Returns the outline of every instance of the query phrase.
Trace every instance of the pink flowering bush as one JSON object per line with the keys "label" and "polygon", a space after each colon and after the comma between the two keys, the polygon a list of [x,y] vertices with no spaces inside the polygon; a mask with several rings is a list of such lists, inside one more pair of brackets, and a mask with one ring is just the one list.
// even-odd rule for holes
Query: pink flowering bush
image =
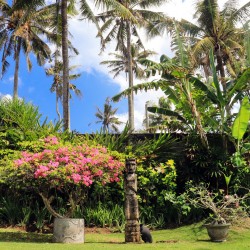
{"label": "pink flowering bush", "polygon": [[53,191],[58,190],[68,195],[69,203],[69,211],[63,216],[68,217],[73,213],[77,205],[86,197],[86,193],[88,189],[94,182],[98,182],[103,185],[113,182],[119,182],[124,166],[124,162],[119,158],[119,154],[116,152],[110,152],[105,147],[99,146],[91,146],[87,144],[78,145],[64,144],[60,142],[57,137],[50,136],[44,139],[45,147],[43,151],[34,153],[23,151],[20,158],[14,161],[15,179],[24,186],[34,189],[42,198],[47,209],[56,217],[64,217],[55,211],[51,204],[54,199],[52,195]]}

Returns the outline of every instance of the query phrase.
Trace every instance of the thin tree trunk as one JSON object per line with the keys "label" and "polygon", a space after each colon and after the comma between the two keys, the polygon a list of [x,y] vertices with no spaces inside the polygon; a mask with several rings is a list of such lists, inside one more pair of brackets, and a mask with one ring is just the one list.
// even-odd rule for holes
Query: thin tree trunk
{"label": "thin tree trunk", "polygon": [[[224,123],[226,122],[227,116],[228,118],[231,114],[230,106],[231,105],[227,104],[225,106],[225,113],[222,109],[223,114],[221,114],[221,126],[222,140],[223,146],[226,152],[228,151],[227,142],[227,138],[225,134],[224,133]],[[223,64],[222,57],[218,54],[217,54],[216,59],[217,57],[218,68],[220,72],[222,88],[223,88],[223,93],[225,97],[227,94],[227,89],[225,77],[225,72]],[[217,52],[218,53],[221,53],[219,52],[221,51]]]}
{"label": "thin tree trunk", "polygon": [[61,5],[61,1],[60,0],[56,0],[57,8],[56,6],[57,24],[56,28],[57,36],[57,40],[55,56],[55,70],[56,76],[55,74],[56,84],[56,112],[58,116],[59,122],[61,122],[61,115],[59,109],[59,95],[61,98],[62,93],[60,92],[59,94],[59,86],[61,89],[59,78],[60,71],[58,67],[58,56],[60,55],[59,48],[59,44],[60,40],[58,32],[59,32],[59,28],[60,22],[59,18]]}
{"label": "thin tree trunk", "polygon": [[[218,68],[220,72],[221,80],[223,91],[224,95],[226,92],[226,85],[225,76],[225,72],[221,56],[219,55],[216,56],[217,60]],[[219,53],[221,52],[216,52]]]}
{"label": "thin tree trunk", "polygon": [[57,91],[58,91],[56,86],[56,112],[58,116],[59,122],[61,121],[61,115],[59,109],[59,99]]}
{"label": "thin tree trunk", "polygon": [[200,115],[198,111],[197,110],[195,101],[193,100],[192,95],[190,91],[187,91],[187,95],[188,101],[190,105],[192,113],[196,123],[196,128],[200,136],[201,141],[204,147],[209,148],[208,140],[205,132],[202,125]]}
{"label": "thin tree trunk", "polygon": [[[133,83],[133,69],[132,64],[131,45],[131,26],[129,21],[127,21],[127,50],[128,68],[128,74],[129,84],[129,88],[132,88],[134,84]],[[134,94],[132,90],[131,91],[128,97],[128,111],[130,131],[133,131],[134,129]]]}
{"label": "thin tree trunk", "polygon": [[145,107],[145,118],[146,116],[145,120],[146,119],[145,123],[146,131],[149,132],[148,130],[149,128],[149,123],[148,110],[147,111],[148,107],[148,102],[146,102]]}
{"label": "thin tree trunk", "polygon": [[53,216],[57,218],[63,218],[65,217],[59,214],[52,208],[51,203],[53,199],[53,198],[52,196],[49,200],[43,193],[40,192],[39,194],[41,197],[44,203],[44,204],[47,209],[51,214]]}
{"label": "thin tree trunk", "polygon": [[67,0],[62,0],[61,10],[62,18],[62,48],[63,68],[63,113],[64,131],[70,130],[69,108],[69,70],[68,49],[68,30],[67,9]]}
{"label": "thin tree trunk", "polygon": [[15,54],[15,66],[14,79],[13,96],[14,99],[18,98],[18,81],[19,69],[20,59],[21,43],[21,39],[19,38],[17,38],[17,44]]}

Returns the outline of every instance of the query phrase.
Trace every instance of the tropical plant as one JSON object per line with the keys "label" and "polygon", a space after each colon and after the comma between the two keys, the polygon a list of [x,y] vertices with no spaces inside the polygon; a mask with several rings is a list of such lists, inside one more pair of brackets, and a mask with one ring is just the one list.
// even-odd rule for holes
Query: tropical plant
{"label": "tropical plant", "polygon": [[[143,122],[144,126],[146,123],[146,130],[151,132],[154,131],[159,131],[163,132],[164,131],[168,133],[172,132],[181,131],[185,131],[186,129],[184,124],[179,121],[176,117],[168,115],[165,113],[164,115],[163,109],[164,111],[168,110],[172,110],[173,106],[175,108],[174,112],[178,112],[178,107],[173,105],[171,101],[168,97],[163,96],[158,99],[158,104],[154,104],[151,102],[147,102],[145,107],[146,111],[146,117],[144,121]],[[179,105],[182,102],[180,101]]]}
{"label": "tropical plant", "polygon": [[[123,96],[127,96],[132,89],[135,93],[139,90],[157,89],[161,88],[172,102],[174,104],[178,104],[183,100],[182,111],[182,115],[175,111],[162,108],[153,107],[149,107],[148,110],[152,112],[169,116],[174,116],[188,127],[192,128],[193,124],[186,119],[185,115],[191,112],[193,121],[195,125],[195,129],[198,133],[204,146],[208,146],[206,135],[201,122],[201,118],[194,99],[193,96],[193,87],[192,83],[189,79],[189,69],[177,64],[167,56],[163,55],[160,59],[160,63],[155,62],[147,60],[145,63],[148,67],[147,71],[149,75],[150,74],[155,75],[157,72],[162,75],[160,80],[152,80],[154,81],[138,84],[131,89],[128,89],[113,97],[112,99],[115,101],[119,100]],[[183,111],[188,108],[188,113]]]}
{"label": "tropical plant", "polygon": [[195,187],[190,181],[187,185],[187,189],[185,194],[188,202],[193,206],[208,210],[213,213],[211,215],[213,225],[214,224],[223,224],[231,222],[232,223],[245,216],[248,216],[245,209],[243,205],[242,205],[244,200],[249,199],[250,193],[248,189],[245,189],[244,195],[240,198],[237,194],[231,195],[225,195],[223,190],[219,190],[218,192],[210,190],[207,184],[201,183]]}
{"label": "tropical plant", "polygon": [[19,147],[22,141],[33,141],[39,138],[44,137],[52,133],[57,134],[61,129],[61,123],[59,122],[55,124],[51,122],[47,122],[47,117],[42,122],[42,114],[40,114],[38,107],[35,106],[20,99],[14,99],[2,98],[0,101],[0,133],[2,141],[1,148],[10,148],[15,149]]}
{"label": "tropical plant", "polygon": [[222,10],[219,9],[219,5],[217,0],[205,0],[201,1],[196,1],[194,19],[194,23],[183,19],[180,22],[168,17],[163,21],[157,22],[152,26],[148,27],[152,35],[157,34],[161,34],[163,30],[167,29],[171,33],[175,28],[174,22],[175,23],[185,38],[185,44],[188,44],[191,48],[191,59],[194,67],[200,66],[203,67],[206,77],[211,76],[211,71],[210,64],[211,56],[208,51],[212,50],[215,57],[213,58],[216,62],[216,69],[219,73],[224,94],[226,91],[226,76],[227,72],[231,77],[236,77],[244,67],[245,55],[246,52],[244,48],[244,38],[247,32],[240,24],[246,22],[248,19],[250,8],[250,3],[248,2],[239,8],[237,2],[232,0],[228,0],[224,5]]}
{"label": "tropical plant", "polygon": [[62,50],[63,70],[63,115],[64,127],[64,131],[70,130],[70,124],[69,103],[69,61],[68,56],[69,58],[68,45],[68,17],[67,8],[68,0],[61,0],[61,11],[62,19],[61,23],[62,27]]}
{"label": "tropical plant", "polygon": [[[135,77],[140,79],[141,78],[145,77],[145,73],[144,68],[140,63],[141,60],[146,58],[157,53],[154,52],[149,50],[145,50],[140,51],[140,47],[136,44],[131,44],[132,67]],[[114,74],[114,78],[120,74],[121,72],[125,72],[127,76],[128,72],[128,64],[127,57],[122,53],[118,51],[118,53],[110,53],[109,55],[114,57],[114,59],[112,60],[102,61],[101,64],[108,65],[108,69],[109,68],[113,69],[108,72]]]}
{"label": "tropical plant", "polygon": [[[146,8],[155,6],[159,6],[163,1],[162,0],[146,1],[129,1],[125,2],[117,0],[112,2],[108,1],[102,1],[105,9],[105,12],[99,14],[98,18],[104,22],[101,28],[101,32],[108,34],[104,37],[102,49],[104,49],[106,44],[110,42],[115,39],[117,44],[115,49],[120,51],[126,59],[126,70],[128,73],[128,78],[129,88],[132,88],[134,86],[133,79],[133,73],[132,42],[132,36],[136,37],[137,40],[136,43],[139,47],[143,48],[142,40],[140,38],[138,30],[138,27],[145,26],[145,23],[158,19],[162,17],[162,15],[153,11],[146,10]],[[129,125],[132,132],[134,129],[134,102],[133,91],[130,91],[128,97],[128,101]]]}
{"label": "tropical plant", "polygon": [[119,130],[117,126],[117,125],[121,125],[122,123],[115,115],[117,111],[117,107],[116,109],[112,109],[112,107],[110,103],[110,98],[107,98],[104,105],[104,109],[102,112],[99,107],[98,109],[97,107],[97,113],[96,111],[95,116],[100,120],[95,123],[101,123],[102,125],[102,129],[104,133],[109,132],[113,132],[111,131],[118,132]]}
{"label": "tropical plant", "polygon": [[[62,101],[63,92],[62,88],[62,84],[63,82],[62,75],[63,64],[61,61],[57,60],[55,60],[55,64],[46,70],[46,75],[51,76],[53,76],[53,82],[50,89],[51,92],[55,92],[56,94],[56,110],[59,120],[60,121],[61,121],[61,117],[58,104],[60,104],[57,102]],[[71,82],[69,84],[69,89],[77,95],[75,96],[81,97],[82,95],[81,91]],[[70,74],[69,76],[69,80],[74,80],[80,77],[82,75],[80,74]],[[76,66],[71,66],[70,68],[69,66],[69,71],[73,70],[78,67]],[[72,98],[72,96],[70,93],[70,98]]]}
{"label": "tropical plant", "polygon": [[6,138],[9,142],[10,146],[15,146],[15,143],[22,140],[30,138],[30,136],[36,138],[36,133],[38,133],[39,127],[39,123],[41,118],[41,114],[39,113],[38,108],[29,103],[25,103],[25,101],[17,99],[11,99],[3,98],[0,102],[0,128],[2,132],[6,133]]}
{"label": "tropical plant", "polygon": [[232,155],[232,160],[235,165],[240,167],[245,166],[247,167],[247,162],[243,159],[244,154],[248,154],[250,149],[250,144],[247,139],[245,143],[244,142],[243,138],[248,128],[249,130],[250,110],[250,105],[249,100],[247,96],[246,95],[242,101],[239,112],[235,120],[234,121],[232,128],[232,135],[235,140],[237,140],[236,152]]}
{"label": "tropical plant", "polygon": [[13,96],[15,99],[18,95],[18,86],[19,64],[21,52],[22,50],[24,52],[29,70],[33,67],[29,55],[31,52],[35,54],[39,65],[43,65],[46,59],[50,59],[50,49],[46,42],[41,38],[44,37],[51,42],[55,42],[56,34],[50,30],[52,29],[54,22],[54,13],[57,5],[53,4],[46,6],[39,5],[39,7],[35,5],[29,7],[24,4],[23,5],[18,1],[13,1],[12,5],[9,5],[5,0],[1,0],[0,5],[1,14],[0,21],[0,34],[1,38],[0,43],[0,50],[2,50],[2,63],[1,76],[5,73],[9,64],[7,60],[10,55],[14,55],[15,64],[14,85]]}
{"label": "tropical plant", "polygon": [[[122,172],[124,164],[120,161],[119,156],[116,152],[109,152],[106,148],[99,146],[94,147],[83,143],[80,145],[73,145],[61,142],[54,136],[49,136],[39,142],[44,145],[44,150],[34,153],[25,151],[21,153],[20,158],[15,160],[12,166],[5,170],[5,175],[6,183],[11,186],[13,183],[15,188],[32,190],[41,196],[45,206],[52,215],[59,218],[72,216],[77,206],[80,202],[86,201],[88,189],[95,182],[104,185],[113,182],[119,182]],[[65,214],[59,214],[53,207],[52,203],[56,198],[55,193],[64,193],[64,199],[68,198],[68,208]]]}
{"label": "tropical plant", "polygon": [[233,116],[231,114],[235,104],[240,101],[249,90],[250,68],[247,68],[233,80],[227,81],[226,93],[220,89],[220,83],[217,75],[213,58],[212,50],[210,53],[212,73],[213,73],[213,79],[212,84],[210,84],[203,82],[199,79],[195,77],[192,77],[191,80],[196,87],[205,93],[208,99],[215,105],[216,109],[214,114],[209,113],[211,117],[210,124],[212,129],[217,129],[221,134],[225,133],[229,134],[231,130],[230,129],[232,122]]}

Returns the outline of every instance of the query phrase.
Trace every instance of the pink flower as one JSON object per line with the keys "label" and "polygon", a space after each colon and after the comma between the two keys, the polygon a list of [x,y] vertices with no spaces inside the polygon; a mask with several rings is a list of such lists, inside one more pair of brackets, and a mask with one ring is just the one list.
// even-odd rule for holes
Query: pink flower
{"label": "pink flower", "polygon": [[47,173],[46,172],[50,169],[48,167],[42,165],[38,166],[38,169],[36,170],[34,174],[35,178],[42,177],[46,177],[47,175]]}
{"label": "pink flower", "polygon": [[49,166],[53,168],[57,168],[59,166],[59,162],[56,162],[50,161]]}
{"label": "pink flower", "polygon": [[57,160],[60,162],[68,163],[69,161],[69,157],[67,156],[63,157],[62,157]]}
{"label": "pink flower", "polygon": [[83,176],[83,182],[86,186],[90,186],[93,182],[90,178],[89,176]]}
{"label": "pink flower", "polygon": [[81,180],[81,176],[78,174],[74,174],[76,173],[72,174],[72,176],[71,176],[75,183],[79,183]]}
{"label": "pink flower", "polygon": [[103,171],[102,170],[98,170],[96,174],[98,176],[99,176],[103,175]]}
{"label": "pink flower", "polygon": [[19,160],[15,160],[14,163],[16,166],[19,166],[23,164],[24,163],[26,162],[22,159],[17,159]]}

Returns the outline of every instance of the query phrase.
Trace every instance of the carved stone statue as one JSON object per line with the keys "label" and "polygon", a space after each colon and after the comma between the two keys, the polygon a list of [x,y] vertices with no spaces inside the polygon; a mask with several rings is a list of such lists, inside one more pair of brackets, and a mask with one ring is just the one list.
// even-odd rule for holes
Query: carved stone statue
{"label": "carved stone statue", "polygon": [[137,175],[135,174],[136,168],[136,160],[134,159],[127,159],[126,162],[126,166],[124,178],[125,198],[125,215],[126,219],[125,232],[125,242],[140,242],[140,233],[139,216],[139,212],[137,196]]}

